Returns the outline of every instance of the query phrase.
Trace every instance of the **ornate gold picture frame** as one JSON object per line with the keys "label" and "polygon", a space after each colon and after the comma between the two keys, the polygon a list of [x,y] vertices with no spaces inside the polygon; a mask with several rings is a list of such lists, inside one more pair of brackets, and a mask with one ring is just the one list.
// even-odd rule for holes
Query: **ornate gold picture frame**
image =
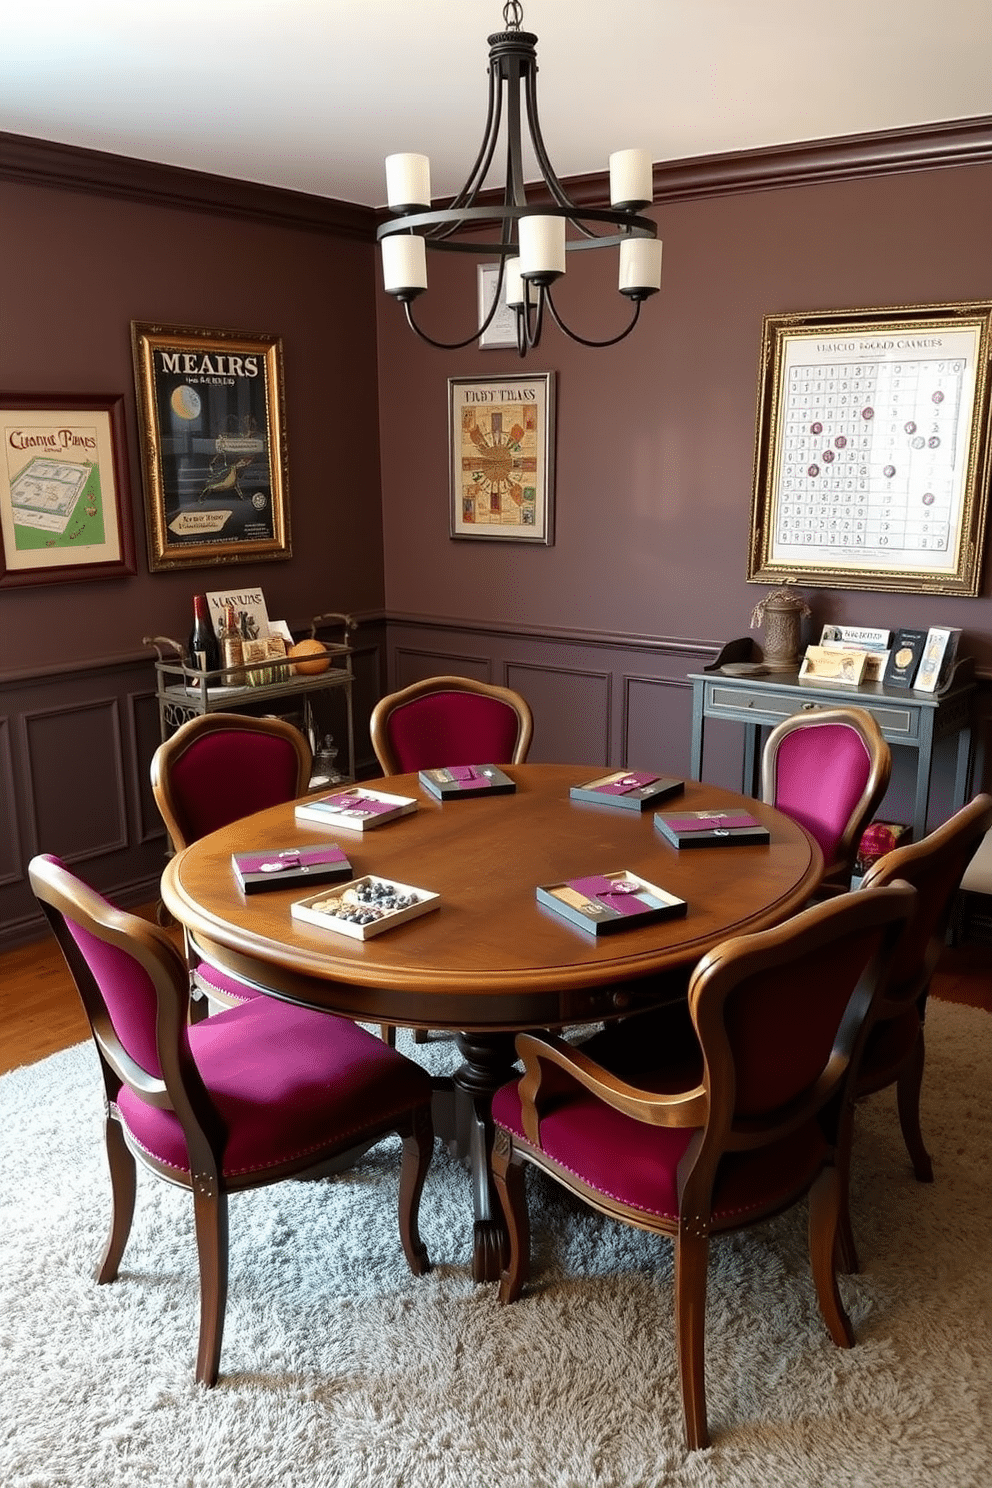
{"label": "ornate gold picture frame", "polygon": [[153,571],[290,558],[291,554],[281,339],[275,336],[131,322],[145,498],[149,567]]}
{"label": "ornate gold picture frame", "polygon": [[766,316],[763,323],[748,569],[749,582],[778,583],[791,578],[808,586],[973,596],[980,592],[990,477],[990,332],[992,301]]}

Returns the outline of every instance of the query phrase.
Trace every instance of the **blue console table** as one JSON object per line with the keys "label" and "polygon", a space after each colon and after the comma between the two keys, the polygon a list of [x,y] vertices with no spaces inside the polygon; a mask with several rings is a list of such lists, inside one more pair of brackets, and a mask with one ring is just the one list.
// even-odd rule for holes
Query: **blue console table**
{"label": "blue console table", "polygon": [[912,826],[914,841],[926,836],[934,744],[948,736],[957,737],[953,806],[956,810],[966,803],[970,784],[972,740],[972,706],[976,690],[970,657],[960,661],[945,689],[935,694],[887,688],[880,683],[868,683],[855,688],[799,681],[797,671],[748,676],[724,674],[720,665],[740,653],[741,643],[731,643],[707,672],[688,675],[693,688],[692,733],[690,773],[694,779],[702,779],[705,723],[720,719],[745,725],[742,790],[753,797],[760,794],[761,731],[798,712],[849,706],[862,707],[873,715],[888,743],[916,750],[916,784]]}

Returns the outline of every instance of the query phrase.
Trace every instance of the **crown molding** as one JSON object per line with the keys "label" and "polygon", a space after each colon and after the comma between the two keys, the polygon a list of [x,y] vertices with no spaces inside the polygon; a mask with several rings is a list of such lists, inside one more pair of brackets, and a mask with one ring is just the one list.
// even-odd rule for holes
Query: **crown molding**
{"label": "crown molding", "polygon": [[[655,163],[653,175],[655,206],[685,200],[843,180],[861,179],[924,170],[992,163],[992,115],[889,130]],[[570,194],[580,206],[603,200],[609,177],[604,173],[573,178],[566,184]]]}
{"label": "crown molding", "polygon": [[[0,131],[0,179],[234,217],[368,241],[389,213],[324,197]],[[709,197],[992,162],[992,115],[665,162],[654,165],[654,205]],[[578,206],[602,205],[608,194],[608,175],[600,172],[569,178],[564,184]],[[481,195],[479,204],[500,199],[495,192]]]}
{"label": "crown molding", "polygon": [[0,132],[0,179],[20,183],[76,191],[183,210],[192,210],[368,241],[374,234],[375,216],[371,209],[329,198],[24,136]]}

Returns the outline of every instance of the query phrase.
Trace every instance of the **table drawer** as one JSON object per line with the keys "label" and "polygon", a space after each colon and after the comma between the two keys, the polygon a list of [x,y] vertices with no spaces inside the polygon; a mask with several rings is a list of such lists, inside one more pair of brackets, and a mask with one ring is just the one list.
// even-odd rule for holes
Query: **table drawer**
{"label": "table drawer", "polygon": [[[772,725],[799,712],[811,712],[843,707],[847,701],[834,698],[820,700],[811,695],[796,696],[770,690],[764,691],[753,687],[743,688],[733,684],[709,683],[707,687],[706,715],[711,718],[720,716],[737,721]],[[859,694],[851,698],[848,705],[860,707],[871,713],[887,740],[913,742],[919,739],[920,708],[908,705],[904,707],[888,699],[875,701]]]}

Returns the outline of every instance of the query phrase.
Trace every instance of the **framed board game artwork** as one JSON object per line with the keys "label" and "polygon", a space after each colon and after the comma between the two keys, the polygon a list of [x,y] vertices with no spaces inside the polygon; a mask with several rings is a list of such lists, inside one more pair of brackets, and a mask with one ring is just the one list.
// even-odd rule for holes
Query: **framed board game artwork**
{"label": "framed board game artwork", "polygon": [[990,478],[990,329],[992,301],[766,316],[763,325],[748,571],[749,582],[797,581],[822,587],[973,596],[980,592]]}
{"label": "framed board game artwork", "polygon": [[136,572],[122,394],[52,395],[0,394],[0,587],[45,584],[132,575]]}
{"label": "framed board game artwork", "polygon": [[554,444],[554,373],[531,375],[511,375],[481,380],[468,378],[449,378],[449,406],[451,537],[456,538],[527,542],[548,545],[553,544]]}
{"label": "framed board game artwork", "polygon": [[281,339],[274,336],[131,322],[145,498],[149,567],[154,571],[291,558]]}

